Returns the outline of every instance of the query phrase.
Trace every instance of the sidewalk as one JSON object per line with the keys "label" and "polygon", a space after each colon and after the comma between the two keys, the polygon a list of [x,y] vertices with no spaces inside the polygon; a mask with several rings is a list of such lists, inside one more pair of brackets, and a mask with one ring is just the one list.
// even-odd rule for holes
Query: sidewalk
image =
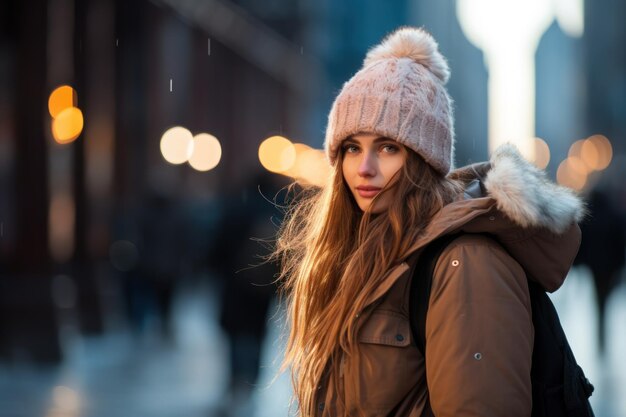
{"label": "sidewalk", "polygon": [[[188,289],[178,295],[175,307],[175,342],[168,344],[150,336],[138,339],[126,332],[112,333],[102,337],[86,340],[75,338],[69,343],[67,361],[61,367],[44,369],[25,365],[0,365],[0,417],[221,417],[220,404],[225,398],[225,382],[227,374],[227,349],[216,320],[217,297],[209,286]],[[611,329],[607,355],[603,360],[597,356],[595,329],[596,308],[592,298],[592,285],[584,270],[577,270],[570,275],[564,288],[552,295],[577,358],[596,388],[592,401],[597,417],[626,417],[626,363],[621,356],[626,350],[626,286],[619,287],[610,301],[608,316]],[[290,392],[288,375],[282,375],[272,384],[280,354],[279,337],[280,332],[274,320],[266,341],[262,363],[261,379],[251,404],[241,404],[238,417],[287,417]]]}
{"label": "sidewalk", "polygon": [[[61,366],[44,369],[25,365],[12,365],[0,364],[0,417],[217,417],[220,403],[225,394],[227,363],[225,341],[216,323],[215,312],[216,303],[208,286],[182,291],[177,298],[175,309],[175,341],[169,344],[161,341],[154,335],[139,339],[127,332],[119,332],[88,340],[75,338],[69,343],[66,362]],[[279,349],[272,341],[278,339],[278,329],[273,327],[267,339],[260,382],[263,387],[256,390],[254,401],[260,405],[242,406],[242,411],[258,410],[246,416],[264,417],[285,415],[290,394],[288,378],[282,377],[268,388],[275,371],[272,361]]]}

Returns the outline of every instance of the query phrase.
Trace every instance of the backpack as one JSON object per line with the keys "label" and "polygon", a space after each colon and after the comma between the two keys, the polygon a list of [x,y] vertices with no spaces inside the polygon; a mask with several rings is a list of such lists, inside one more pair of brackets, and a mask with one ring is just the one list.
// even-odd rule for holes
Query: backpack
{"label": "backpack", "polygon": [[[532,417],[566,417],[593,417],[594,415],[588,400],[594,389],[575,359],[562,327],[557,313],[545,290],[535,282],[528,280],[530,297],[532,308],[532,320],[535,331],[531,372],[533,408],[532,406]],[[414,256],[419,256],[412,272],[409,307],[411,332],[417,347],[425,357],[425,329],[430,293],[435,266],[442,252],[459,234],[454,234],[441,237],[432,242]]]}

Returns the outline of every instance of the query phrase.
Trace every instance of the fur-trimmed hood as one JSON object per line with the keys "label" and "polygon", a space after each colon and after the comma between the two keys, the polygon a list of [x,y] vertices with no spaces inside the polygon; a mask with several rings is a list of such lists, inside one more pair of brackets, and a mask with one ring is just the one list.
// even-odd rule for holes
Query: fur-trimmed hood
{"label": "fur-trimmed hood", "polygon": [[434,217],[424,234],[414,246],[415,251],[441,235],[459,232],[488,234],[496,239],[525,270],[530,279],[537,281],[548,291],[554,291],[561,286],[578,251],[581,236],[578,224],[585,214],[584,203],[572,191],[548,180],[545,173],[524,159],[514,146],[508,144],[500,147],[494,152],[489,162],[475,164],[453,171],[448,177],[462,182],[466,188],[465,197],[446,206]]}
{"label": "fur-trimmed hood", "polygon": [[484,181],[484,185],[488,195],[495,199],[498,209],[522,227],[544,227],[558,234],[562,233],[574,222],[580,222],[584,214],[584,207],[582,201],[568,188],[555,184],[547,179],[544,171],[540,170],[523,158],[514,146],[507,144],[497,149],[494,153],[490,162],[491,168],[488,172]]}

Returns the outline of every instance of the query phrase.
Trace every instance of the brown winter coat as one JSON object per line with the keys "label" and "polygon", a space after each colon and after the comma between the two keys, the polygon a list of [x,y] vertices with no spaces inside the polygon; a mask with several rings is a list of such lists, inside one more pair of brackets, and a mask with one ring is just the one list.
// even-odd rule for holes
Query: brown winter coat
{"label": "brown winter coat", "polygon": [[322,380],[318,397],[318,416],[342,416],[346,406],[349,415],[355,415],[354,406],[359,403],[367,416],[423,416],[428,400],[436,417],[489,416],[530,416],[532,404],[530,375],[533,335],[527,278],[538,281],[549,291],[555,291],[562,284],[580,245],[580,231],[577,225],[583,211],[582,204],[572,193],[547,181],[541,172],[523,160],[514,148],[505,145],[495,152],[490,162],[456,171],[450,174],[468,185],[465,198],[448,205],[435,216],[423,235],[414,245],[415,252],[439,236],[460,231],[467,233],[448,246],[438,261],[434,274],[426,325],[427,354],[425,359],[414,345],[409,324],[409,264],[403,262],[394,267],[359,316],[359,356],[342,359],[340,388],[335,390]]}

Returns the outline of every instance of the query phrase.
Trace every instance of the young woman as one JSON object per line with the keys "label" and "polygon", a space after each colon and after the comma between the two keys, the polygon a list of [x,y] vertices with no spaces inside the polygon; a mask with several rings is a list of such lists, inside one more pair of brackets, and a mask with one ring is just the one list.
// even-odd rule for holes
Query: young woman
{"label": "young woman", "polygon": [[[368,53],[363,66],[343,87],[330,112],[325,145],[333,173],[327,186],[300,201],[290,212],[279,236],[276,254],[281,257],[287,295],[290,333],[285,362],[291,369],[298,411],[301,416],[530,416],[532,403],[530,375],[533,334],[527,279],[541,279],[540,283],[550,292],[560,287],[581,242],[577,222],[583,214],[582,204],[573,193],[546,180],[545,174],[523,159],[514,147],[507,145],[495,151],[490,162],[452,171],[454,135],[451,101],[444,87],[450,72],[432,37],[420,29],[404,28],[392,34]],[[442,252],[434,273],[426,325],[426,358],[420,353],[411,337],[409,312],[410,258],[439,236],[464,232]]]}

